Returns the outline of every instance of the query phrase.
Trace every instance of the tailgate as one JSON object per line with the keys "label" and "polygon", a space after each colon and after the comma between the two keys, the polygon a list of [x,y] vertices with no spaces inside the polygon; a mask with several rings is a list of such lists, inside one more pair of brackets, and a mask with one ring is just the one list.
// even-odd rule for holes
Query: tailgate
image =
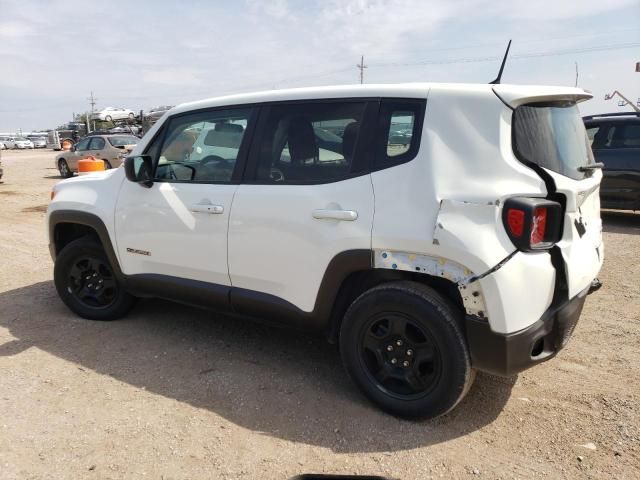
{"label": "tailgate", "polygon": [[604,256],[604,247],[602,241],[602,223],[600,215],[600,207],[599,188],[602,175],[600,171],[595,172],[592,177],[583,180],[577,181],[549,171],[556,184],[557,192],[563,194],[567,199],[562,240],[556,245],[561,249],[565,264],[569,298],[572,298],[589,286],[600,270]]}
{"label": "tailgate", "polygon": [[498,86],[494,87],[496,93],[513,108],[512,129],[513,150],[519,160],[534,169],[545,182],[547,189],[547,197],[564,205],[563,234],[556,246],[561,250],[564,261],[569,298],[574,297],[589,286],[597,275],[602,265],[603,255],[599,192],[602,172],[595,163],[582,119],[576,103],[591,96],[575,88]]}

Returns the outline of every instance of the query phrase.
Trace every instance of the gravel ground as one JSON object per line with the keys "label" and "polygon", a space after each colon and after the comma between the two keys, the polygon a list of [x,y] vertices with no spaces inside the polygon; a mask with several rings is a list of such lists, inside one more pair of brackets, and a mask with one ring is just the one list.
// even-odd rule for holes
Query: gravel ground
{"label": "gravel ground", "polygon": [[343,373],[335,348],[318,339],[274,329],[158,300],[142,300],[125,320],[107,323],[85,321],[72,315],[57,298],[52,281],[52,263],[48,253],[44,216],[51,186],[58,180],[51,151],[1,153],[5,171],[0,193],[0,478],[115,478],[189,479],[194,478],[285,479],[301,473],[377,474],[402,479],[455,478],[640,478],[640,214],[604,212],[606,259],[601,278],[605,286],[589,298],[571,343],[553,360],[508,380],[480,374],[466,399],[450,414],[435,421],[413,422],[399,420],[376,410],[362,398]]}

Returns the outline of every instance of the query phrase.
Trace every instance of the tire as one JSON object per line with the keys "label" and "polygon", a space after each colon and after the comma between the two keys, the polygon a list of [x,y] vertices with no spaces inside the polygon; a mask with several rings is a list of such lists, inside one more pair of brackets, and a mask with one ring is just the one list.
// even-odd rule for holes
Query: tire
{"label": "tire", "polygon": [[105,170],[113,169],[112,168],[112,166],[108,160],[103,160],[105,168]]}
{"label": "tire", "polygon": [[450,302],[429,287],[415,282],[404,281],[383,284],[366,291],[352,303],[346,313],[341,327],[339,343],[341,356],[347,373],[368,399],[388,413],[404,418],[435,418],[452,410],[466,395],[475,377],[465,339],[459,323],[461,314]]}
{"label": "tire", "polygon": [[61,177],[64,178],[69,178],[73,176],[73,173],[68,166],[68,165],[65,159],[60,159],[58,163],[58,169]]}
{"label": "tire", "polygon": [[131,121],[132,120],[135,118],[135,114],[133,113],[129,113],[128,117]]}
{"label": "tire", "polygon": [[101,245],[87,236],[73,241],[63,248],[55,260],[54,271],[54,283],[59,296],[68,308],[81,317],[92,320],[108,321],[121,318],[134,306],[135,298],[126,291],[120,281],[116,277],[113,270]]}
{"label": "tire", "polygon": [[110,122],[112,121],[112,117],[110,115],[106,115],[108,116],[105,116],[105,120],[106,122]]}

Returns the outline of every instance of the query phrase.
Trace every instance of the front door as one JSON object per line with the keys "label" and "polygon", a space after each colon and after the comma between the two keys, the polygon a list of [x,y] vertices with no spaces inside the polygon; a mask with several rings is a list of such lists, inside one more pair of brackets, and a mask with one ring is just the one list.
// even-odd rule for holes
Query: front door
{"label": "front door", "polygon": [[248,108],[213,110],[173,117],[167,121],[162,133],[145,150],[154,160],[155,170],[153,187],[148,188],[126,181],[122,185],[117,204],[115,221],[118,253],[125,275],[160,275],[177,279],[188,279],[220,285],[229,285],[227,257],[227,227],[233,199],[242,170],[247,127],[251,125],[252,110]]}

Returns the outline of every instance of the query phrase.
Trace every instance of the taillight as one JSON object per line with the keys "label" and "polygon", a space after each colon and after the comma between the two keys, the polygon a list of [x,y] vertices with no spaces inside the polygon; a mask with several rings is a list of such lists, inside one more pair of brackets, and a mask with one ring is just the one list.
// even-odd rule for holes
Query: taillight
{"label": "taillight", "polygon": [[517,197],[506,200],[503,209],[503,222],[510,239],[517,248],[522,251],[531,251],[549,249],[560,239],[562,224],[562,208],[559,203],[545,199]]}

